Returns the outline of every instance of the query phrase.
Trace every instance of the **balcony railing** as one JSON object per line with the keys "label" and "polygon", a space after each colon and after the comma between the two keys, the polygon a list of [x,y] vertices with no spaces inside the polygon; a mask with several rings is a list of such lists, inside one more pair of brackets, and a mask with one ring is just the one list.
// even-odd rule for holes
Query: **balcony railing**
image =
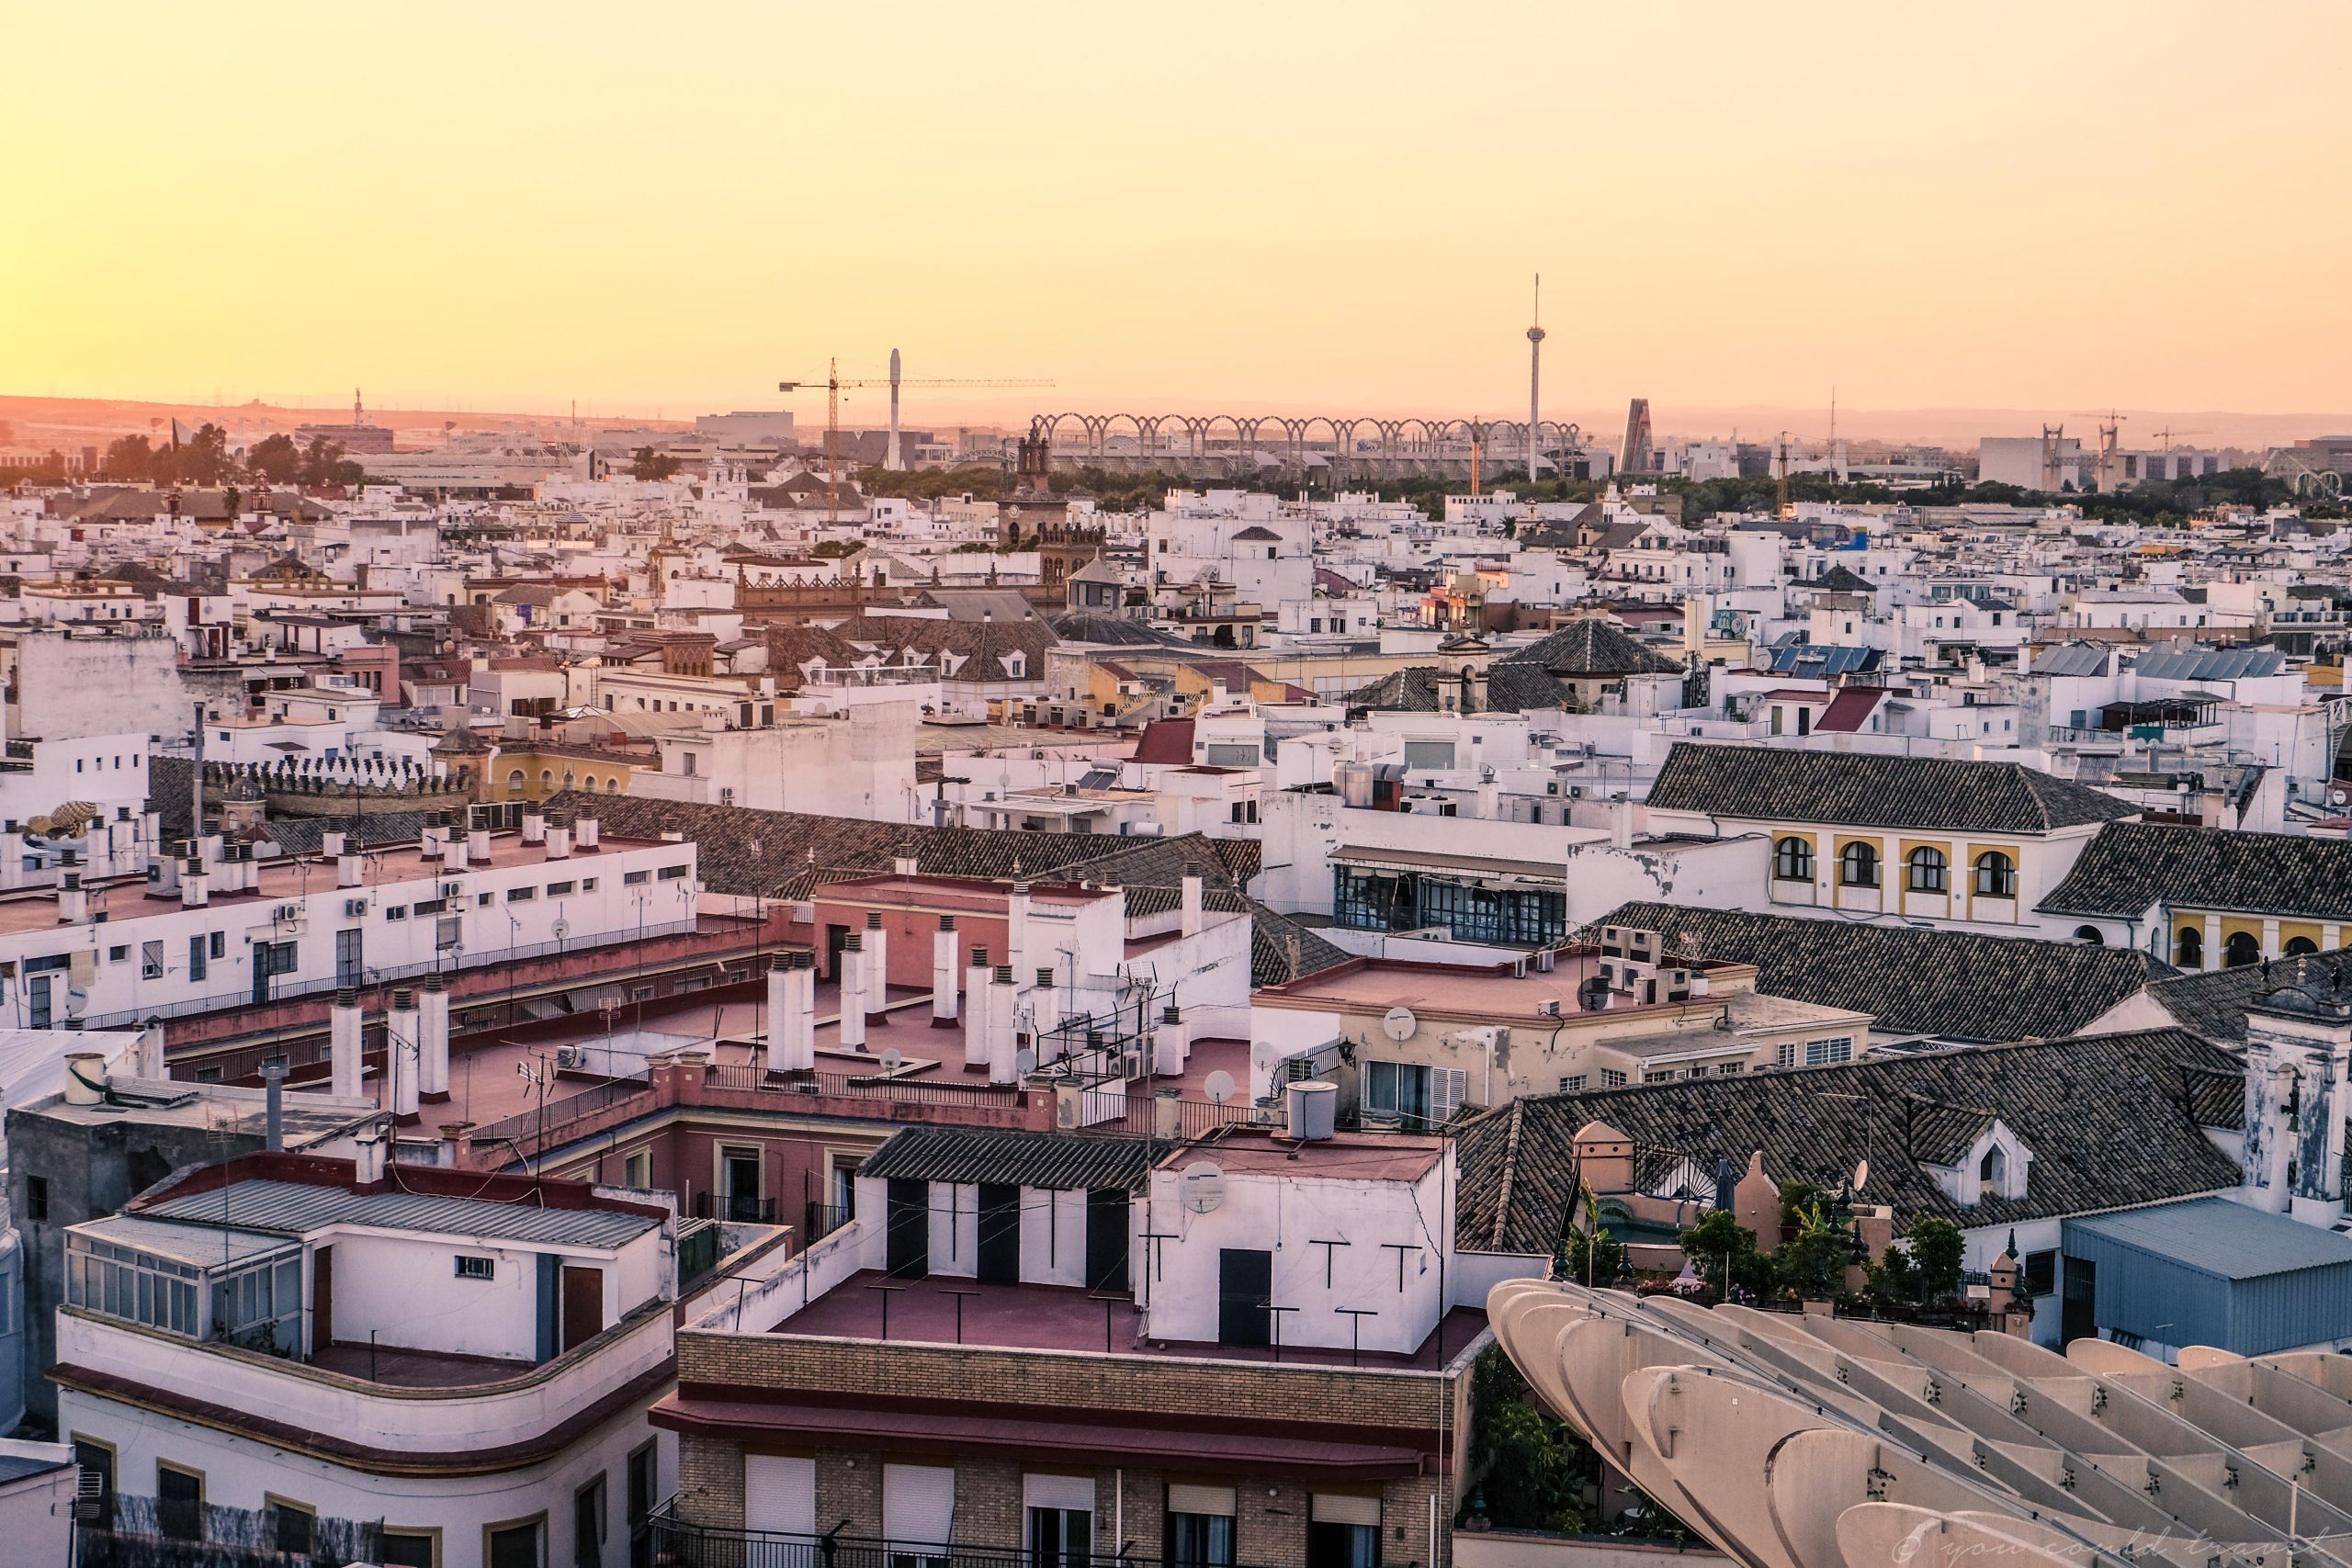
{"label": "balcony railing", "polygon": [[678,1517],[674,1498],[662,1505],[645,1523],[655,1562],[674,1562],[678,1568],[1212,1568],[1206,1563],[1180,1562],[1125,1551],[1095,1552],[1037,1551],[1021,1547],[918,1544],[831,1532],[819,1536],[699,1526]]}
{"label": "balcony railing", "polygon": [[777,1204],[773,1198],[741,1194],[718,1194],[704,1191],[695,1194],[694,1210],[695,1218],[713,1219],[738,1224],[774,1224]]}

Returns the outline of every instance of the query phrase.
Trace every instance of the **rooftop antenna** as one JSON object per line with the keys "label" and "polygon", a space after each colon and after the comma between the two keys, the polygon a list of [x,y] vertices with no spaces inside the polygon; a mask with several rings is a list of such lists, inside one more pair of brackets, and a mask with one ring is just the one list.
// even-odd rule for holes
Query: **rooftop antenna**
{"label": "rooftop antenna", "polygon": [[1531,397],[1528,438],[1528,479],[1532,486],[1538,479],[1540,435],[1540,351],[1545,333],[1540,323],[1540,272],[1534,275],[1532,322],[1525,333],[1531,346]]}

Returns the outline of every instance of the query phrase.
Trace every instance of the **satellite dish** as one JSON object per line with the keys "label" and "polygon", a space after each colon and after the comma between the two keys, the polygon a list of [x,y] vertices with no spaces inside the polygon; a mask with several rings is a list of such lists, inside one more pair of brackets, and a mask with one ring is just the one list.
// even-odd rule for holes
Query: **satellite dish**
{"label": "satellite dish", "polygon": [[1400,1005],[1389,1009],[1382,1021],[1383,1032],[1393,1041],[1402,1042],[1409,1038],[1418,1029],[1418,1021],[1411,1010]]}
{"label": "satellite dish", "polygon": [[2341,807],[2347,803],[2347,795],[2346,791],[2339,789],[2331,791],[2329,797],[2331,804]]}
{"label": "satellite dish", "polygon": [[1035,1071],[1037,1064],[1036,1055],[1034,1049],[1023,1047],[1016,1052],[1013,1064],[1015,1077],[1024,1079]]}
{"label": "satellite dish", "polygon": [[1225,1197],[1225,1174],[1219,1166],[1209,1160],[1198,1160],[1185,1167],[1179,1175],[1180,1201],[1187,1211],[1198,1214],[1206,1214],[1219,1208]]}
{"label": "satellite dish", "polygon": [[1858,1162],[1853,1174],[1852,1184],[1852,1190],[1858,1193],[1864,1188],[1870,1172],[1869,1159],[1865,1158]]}
{"label": "satellite dish", "polygon": [[559,917],[553,923],[551,930],[555,938],[560,942],[569,936],[571,928],[567,917]]}
{"label": "satellite dish", "polygon": [[880,1066],[885,1072],[896,1071],[903,1063],[902,1054],[894,1046],[887,1047],[879,1054],[878,1060]]}
{"label": "satellite dish", "polygon": [[1210,1073],[1204,1082],[1204,1089],[1209,1100],[1214,1103],[1222,1104],[1230,1099],[1235,1089],[1235,1080],[1229,1072],[1220,1069]]}
{"label": "satellite dish", "polygon": [[89,997],[85,988],[69,986],[64,995],[63,1010],[69,1018],[79,1018],[86,1011]]}

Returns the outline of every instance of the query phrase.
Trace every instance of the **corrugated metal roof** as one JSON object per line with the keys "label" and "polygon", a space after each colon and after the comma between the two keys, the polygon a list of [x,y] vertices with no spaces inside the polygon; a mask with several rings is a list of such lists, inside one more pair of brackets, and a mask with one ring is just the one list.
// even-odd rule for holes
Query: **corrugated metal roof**
{"label": "corrugated metal roof", "polygon": [[2352,1238],[2222,1198],[2211,1198],[2065,1221],[2068,1234],[2086,1233],[2168,1259],[2186,1269],[2231,1280],[2245,1280],[2319,1267],[2352,1263]]}
{"label": "corrugated metal roof", "polygon": [[2275,675],[2284,668],[2284,657],[2269,648],[2213,649],[2192,645],[2172,644],[2152,649],[2134,662],[2131,669],[2143,678],[2173,681],[2220,681]]}
{"label": "corrugated metal roof", "polygon": [[427,1232],[491,1240],[613,1250],[659,1224],[653,1217],[603,1209],[578,1210],[390,1190],[360,1193],[340,1188],[270,1180],[243,1180],[221,1190],[171,1199],[145,1212],[147,1217],[300,1236],[333,1225]]}
{"label": "corrugated metal roof", "polygon": [[1823,676],[1844,674],[1875,668],[1879,660],[1879,649],[1842,645],[1815,645],[1797,643],[1773,649],[1770,667],[1775,673],[1803,672],[1809,675]]}
{"label": "corrugated metal roof", "polygon": [[1024,1131],[1001,1131],[910,1126],[899,1132],[861,1165],[860,1174],[868,1177],[1026,1187],[1046,1190],[1133,1190],[1140,1184],[1152,1161],[1153,1145],[1146,1139]]}

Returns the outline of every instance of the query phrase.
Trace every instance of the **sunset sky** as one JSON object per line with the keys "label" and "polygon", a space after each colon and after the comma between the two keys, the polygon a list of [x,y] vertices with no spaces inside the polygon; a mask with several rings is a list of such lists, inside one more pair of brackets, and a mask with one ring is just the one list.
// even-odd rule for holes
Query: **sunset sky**
{"label": "sunset sky", "polygon": [[1529,274],[1544,272],[1547,411],[1660,405],[1849,405],[2352,411],[2351,6],[2312,4],[1673,4],[692,5],[79,6],[37,0],[12,8],[0,121],[9,221],[0,232],[0,393],[345,400],[361,383],[373,401],[639,411],[774,406],[778,378],[877,372],[896,344],[913,376],[1053,377],[1055,392],[910,404],[910,420],[1046,403],[1505,414],[1524,407]]}

